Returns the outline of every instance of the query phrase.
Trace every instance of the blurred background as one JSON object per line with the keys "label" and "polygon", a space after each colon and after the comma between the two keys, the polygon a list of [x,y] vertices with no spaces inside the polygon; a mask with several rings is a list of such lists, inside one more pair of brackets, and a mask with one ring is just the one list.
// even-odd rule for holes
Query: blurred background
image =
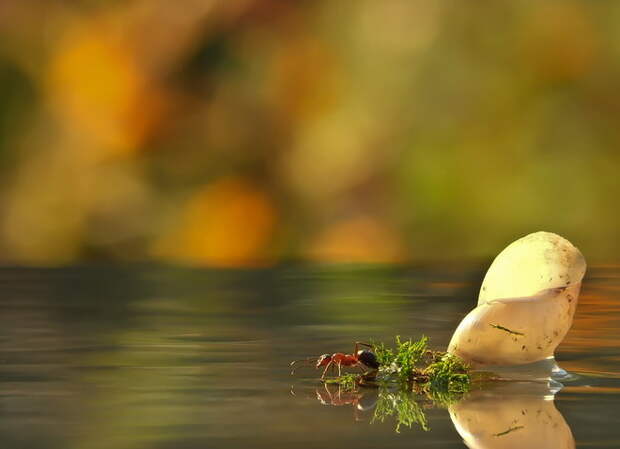
{"label": "blurred background", "polygon": [[617,261],[620,187],[617,171],[620,164],[620,3],[610,1],[478,2],[392,0],[388,1],[164,0],[100,1],[3,0],[0,4],[0,263],[54,265],[86,261],[151,261],[207,266],[268,266],[291,260],[330,262],[387,262],[478,259],[492,256],[514,239],[539,229],[560,233],[579,246],[590,262]]}

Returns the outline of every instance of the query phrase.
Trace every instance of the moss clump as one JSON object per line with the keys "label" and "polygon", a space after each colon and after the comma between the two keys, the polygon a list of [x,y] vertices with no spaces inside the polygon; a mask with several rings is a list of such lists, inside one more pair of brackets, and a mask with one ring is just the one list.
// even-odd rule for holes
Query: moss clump
{"label": "moss clump", "polygon": [[380,364],[379,371],[372,370],[364,374],[346,374],[333,378],[328,378],[324,382],[328,384],[337,384],[340,391],[357,392],[364,386],[377,388],[378,397],[372,420],[382,422],[388,417],[393,417],[396,422],[396,432],[399,432],[401,426],[412,427],[415,423],[424,430],[429,430],[423,408],[432,405],[447,407],[460,399],[471,388],[472,378],[468,365],[457,356],[443,352],[430,350],[428,346],[428,338],[424,336],[417,340],[403,340],[397,335],[394,347],[389,347],[382,343],[372,343],[373,350]]}
{"label": "moss clump", "polygon": [[396,336],[395,341],[396,345],[395,349],[387,348],[383,343],[377,344],[373,344],[373,349],[381,366],[379,372],[397,378],[402,382],[409,383],[420,373],[418,367],[429,351],[428,348],[428,338],[424,336],[418,341],[409,340],[401,341],[400,336]]}
{"label": "moss clump", "polygon": [[429,391],[443,391],[451,393],[464,393],[468,391],[470,386],[471,381],[469,372],[469,367],[457,356],[447,353],[445,353],[436,361],[427,366],[424,370],[424,374],[428,376],[428,381],[424,387]]}
{"label": "moss clump", "polygon": [[348,373],[334,378],[328,378],[324,380],[325,383],[330,384],[336,384],[344,390],[347,391],[352,391],[356,389],[362,379],[362,374],[352,374]]}
{"label": "moss clump", "polygon": [[354,389],[360,384],[384,387],[396,387],[403,390],[414,391],[427,394],[431,398],[441,398],[440,402],[445,402],[451,398],[459,397],[470,389],[471,381],[469,367],[457,356],[439,351],[433,351],[428,348],[428,338],[424,336],[415,341],[411,339],[404,341],[397,335],[394,348],[387,347],[384,343],[372,343],[373,350],[380,364],[380,368],[377,373],[359,374],[347,374],[327,381],[338,384],[345,389]]}

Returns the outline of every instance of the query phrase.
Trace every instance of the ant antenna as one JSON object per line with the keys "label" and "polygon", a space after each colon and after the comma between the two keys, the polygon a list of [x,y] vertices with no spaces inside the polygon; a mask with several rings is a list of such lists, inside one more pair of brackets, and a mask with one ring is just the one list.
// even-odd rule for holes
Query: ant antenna
{"label": "ant antenna", "polygon": [[313,363],[317,363],[315,362],[319,359],[315,358],[305,358],[307,359],[296,360],[290,363],[291,368],[292,366],[291,375],[294,375],[296,368],[294,365],[297,363],[307,363],[305,364]]}

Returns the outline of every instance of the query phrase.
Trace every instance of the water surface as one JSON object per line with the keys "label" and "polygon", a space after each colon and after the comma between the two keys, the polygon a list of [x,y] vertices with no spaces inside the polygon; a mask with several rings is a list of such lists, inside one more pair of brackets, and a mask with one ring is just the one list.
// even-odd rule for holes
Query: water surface
{"label": "water surface", "polygon": [[450,409],[420,403],[427,425],[402,426],[397,434],[395,419],[376,420],[376,391],[347,396],[333,389],[326,393],[315,370],[300,371],[294,378],[289,375],[290,360],[328,352],[351,351],[356,340],[390,340],[397,334],[408,337],[430,336],[433,348],[444,349],[457,323],[475,303],[484,266],[352,267],[284,267],[266,270],[207,270],[132,266],[50,269],[0,268],[0,440],[6,448],[153,448],[406,447],[467,448],[463,440],[487,448],[518,447],[536,434],[539,447],[620,447],[620,268],[615,266],[593,267],[587,274],[573,327],[557,354],[560,365],[574,375],[563,387],[523,382],[501,385],[470,395]]}

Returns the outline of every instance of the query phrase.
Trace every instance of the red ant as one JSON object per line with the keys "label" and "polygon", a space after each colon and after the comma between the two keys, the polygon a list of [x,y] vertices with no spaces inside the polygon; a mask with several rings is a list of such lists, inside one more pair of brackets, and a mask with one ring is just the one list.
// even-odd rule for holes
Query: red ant
{"label": "red ant", "polygon": [[354,350],[352,354],[338,353],[330,354],[324,354],[317,358],[310,358],[294,361],[290,364],[293,368],[290,375],[293,375],[295,370],[294,365],[299,362],[312,363],[316,363],[315,368],[326,366],[320,379],[324,379],[329,368],[337,367],[339,377],[341,374],[341,366],[358,366],[364,371],[361,365],[363,365],[374,370],[378,369],[380,365],[374,352],[365,349],[360,351],[359,346],[365,346],[370,348],[374,348],[372,345],[356,341]]}

